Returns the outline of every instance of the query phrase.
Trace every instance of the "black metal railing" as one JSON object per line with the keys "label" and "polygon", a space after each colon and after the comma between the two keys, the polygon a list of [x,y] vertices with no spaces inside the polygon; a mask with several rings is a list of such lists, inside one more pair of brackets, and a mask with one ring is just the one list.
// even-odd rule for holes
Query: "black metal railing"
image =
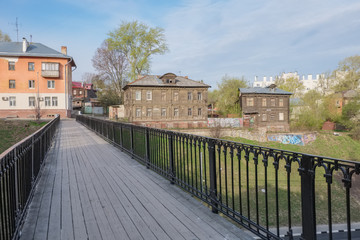
{"label": "black metal railing", "polygon": [[326,224],[328,229],[326,234],[329,239],[333,238],[333,223],[346,223],[347,237],[351,239],[351,229],[352,221],[360,221],[360,207],[359,200],[351,194],[352,182],[360,182],[360,163],[269,148],[229,141],[140,126],[97,119],[78,115],[77,120],[141,162],[147,167],[152,169],[209,205],[214,213],[220,212],[257,235],[263,239],[294,239],[294,226],[302,226],[301,239],[316,239],[317,225]]}
{"label": "black metal railing", "polygon": [[59,122],[60,117],[58,116],[36,132],[10,148],[0,155],[0,239],[15,239],[19,237],[19,230],[23,221],[27,206],[31,199],[33,194],[33,189],[36,184],[43,161],[51,145],[52,140]]}

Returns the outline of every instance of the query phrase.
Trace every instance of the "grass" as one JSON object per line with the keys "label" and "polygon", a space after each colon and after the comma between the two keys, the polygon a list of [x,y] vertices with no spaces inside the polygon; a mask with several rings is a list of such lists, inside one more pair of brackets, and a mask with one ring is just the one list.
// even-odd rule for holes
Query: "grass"
{"label": "grass", "polygon": [[40,122],[24,120],[0,120],[0,153],[4,152],[4,151],[10,147],[23,139],[33,133],[40,128],[46,124],[48,122]]}
{"label": "grass", "polygon": [[244,138],[224,137],[224,139],[238,142],[273,148],[310,154],[329,157],[355,161],[360,161],[360,142],[353,139],[346,134],[341,132],[341,136],[335,136],[330,133],[324,131],[320,131],[315,141],[305,146],[294,145],[278,143],[279,142],[261,142],[250,140]]}

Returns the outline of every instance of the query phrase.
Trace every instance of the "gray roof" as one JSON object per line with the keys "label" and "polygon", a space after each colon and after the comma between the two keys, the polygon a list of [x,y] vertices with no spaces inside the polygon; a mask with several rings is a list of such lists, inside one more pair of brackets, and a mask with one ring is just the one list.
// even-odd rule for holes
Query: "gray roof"
{"label": "gray roof", "polygon": [[128,89],[126,88],[135,86],[158,87],[200,87],[207,88],[212,87],[199,81],[192,80],[185,77],[180,76],[176,76],[175,78],[175,82],[174,84],[164,83],[163,82],[160,78],[162,76],[156,75],[146,75],[141,78],[130,83],[126,85],[123,89]]}
{"label": "gray roof", "polygon": [[25,56],[32,57],[44,57],[65,58],[71,58],[70,56],[66,55],[63,54],[40,43],[30,43],[25,53],[22,50],[23,43],[21,42],[0,42],[0,56],[15,57]]}
{"label": "gray roof", "polygon": [[290,92],[288,92],[278,88],[273,88],[275,89],[268,88],[255,87],[251,88],[239,88],[240,93],[243,94],[264,94],[281,95],[292,95],[292,93]]}

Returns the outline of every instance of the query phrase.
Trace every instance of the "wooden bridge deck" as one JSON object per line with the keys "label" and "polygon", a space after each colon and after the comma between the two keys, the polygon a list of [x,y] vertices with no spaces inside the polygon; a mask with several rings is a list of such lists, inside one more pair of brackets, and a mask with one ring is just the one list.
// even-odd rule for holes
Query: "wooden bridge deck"
{"label": "wooden bridge deck", "polygon": [[166,239],[251,239],[243,231],[220,216],[212,213],[208,208],[192,197],[160,176],[140,164],[78,123],[72,120],[62,120],[54,144],[49,153],[40,179],[36,188],[35,194],[28,211],[22,231],[21,239]]}

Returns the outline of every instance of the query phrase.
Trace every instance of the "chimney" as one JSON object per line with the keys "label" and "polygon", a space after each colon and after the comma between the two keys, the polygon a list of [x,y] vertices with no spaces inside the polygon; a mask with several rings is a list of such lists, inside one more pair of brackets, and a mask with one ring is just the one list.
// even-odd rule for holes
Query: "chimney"
{"label": "chimney", "polygon": [[61,46],[61,52],[62,54],[67,55],[67,47],[65,46]]}
{"label": "chimney", "polygon": [[23,38],[23,42],[22,51],[25,53],[27,50],[29,44],[28,43],[26,39],[27,38]]}

